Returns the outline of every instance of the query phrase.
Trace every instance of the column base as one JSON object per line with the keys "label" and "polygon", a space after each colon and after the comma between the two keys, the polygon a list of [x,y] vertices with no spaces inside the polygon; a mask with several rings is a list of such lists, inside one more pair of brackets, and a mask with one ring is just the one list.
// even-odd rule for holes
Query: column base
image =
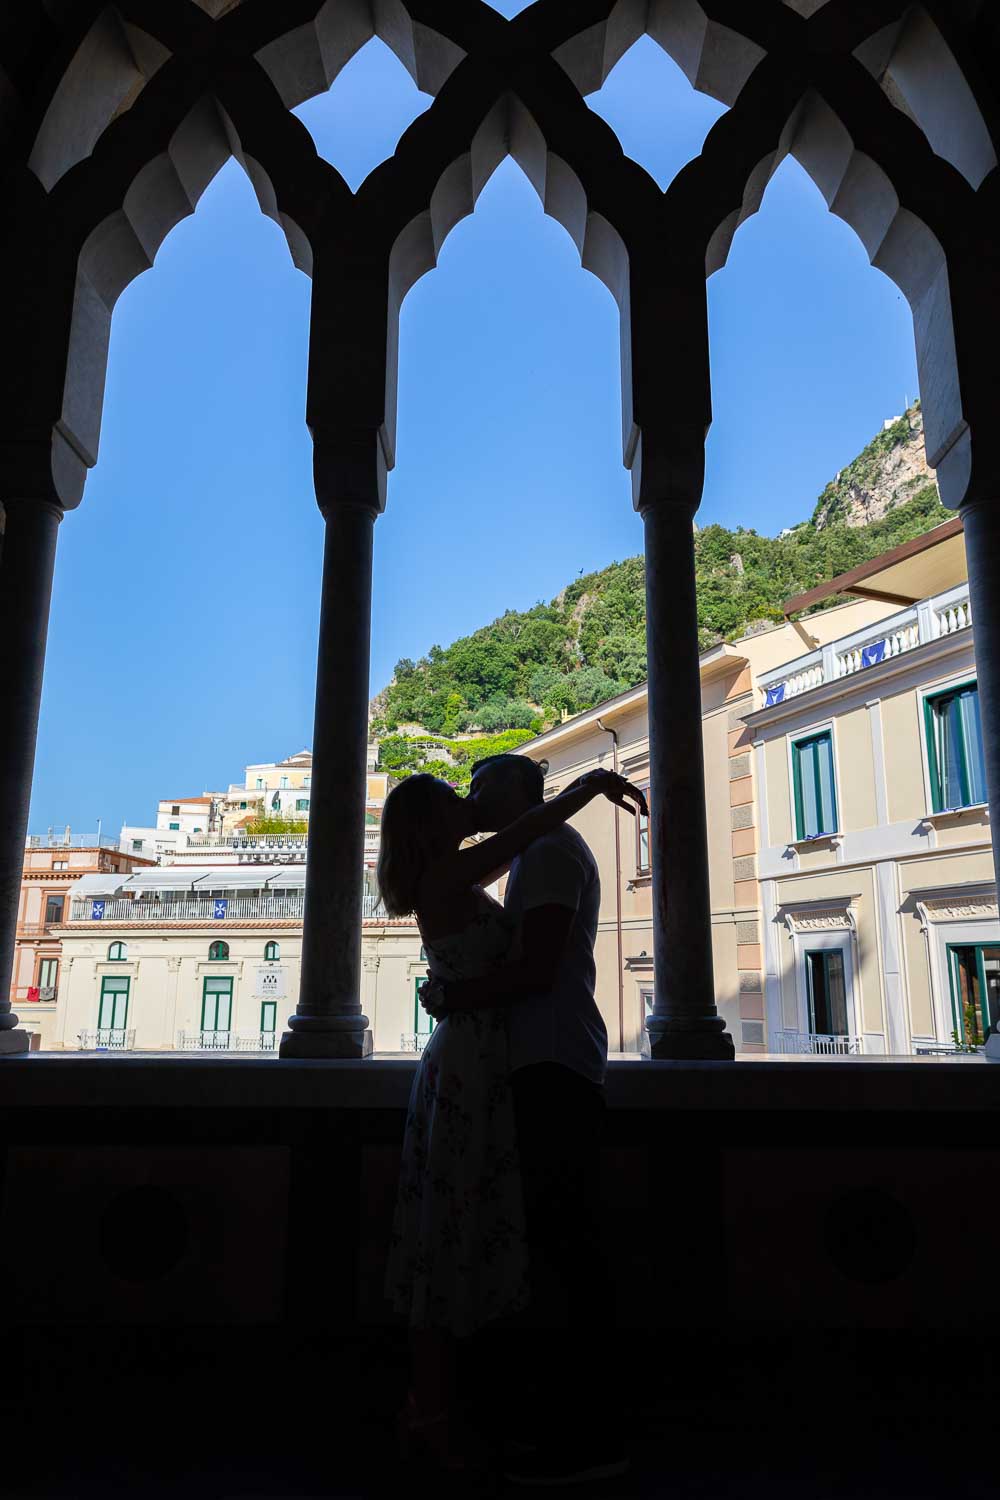
{"label": "column base", "polygon": [[28,1031],[19,1028],[0,1031],[0,1056],[7,1055],[20,1055],[29,1052],[30,1040]]}
{"label": "column base", "polygon": [[279,1058],[315,1058],[360,1060],[373,1055],[373,1034],[370,1029],[364,1028],[359,1030],[299,1031],[287,1031],[282,1034],[279,1050]]}
{"label": "column base", "polygon": [[688,1024],[673,1018],[658,1019],[655,1014],[649,1017],[646,1024],[649,1046],[649,1056],[654,1060],[708,1060],[731,1061],[735,1059],[735,1048],[731,1035],[725,1031],[722,1017],[707,1018],[701,1021],[694,1019]]}

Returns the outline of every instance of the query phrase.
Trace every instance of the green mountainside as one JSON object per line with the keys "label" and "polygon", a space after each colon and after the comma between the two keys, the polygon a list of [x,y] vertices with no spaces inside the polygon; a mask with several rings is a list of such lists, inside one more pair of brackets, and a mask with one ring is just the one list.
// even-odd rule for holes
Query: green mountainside
{"label": "green mountainside", "polygon": [[[445,648],[433,646],[425,658],[398,662],[392,683],[371,702],[372,732],[382,739],[382,766],[404,776],[431,760],[446,761],[451,779],[463,783],[474,758],[513,746],[568,714],[578,713],[643,681],[646,675],[644,567],[639,555],[575,580],[549,603],[506,614]],[[918,405],[885,428],[821,494],[812,517],[774,538],[712,524],[696,531],[695,550],[700,645],[704,649],[781,618],[782,602],[949,519],[923,455],[922,420]]]}

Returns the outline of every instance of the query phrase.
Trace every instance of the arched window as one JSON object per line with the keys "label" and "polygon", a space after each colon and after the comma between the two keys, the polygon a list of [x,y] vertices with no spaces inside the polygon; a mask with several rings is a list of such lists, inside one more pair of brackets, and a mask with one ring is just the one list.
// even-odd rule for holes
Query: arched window
{"label": "arched window", "polygon": [[230,951],[227,941],[218,940],[211,943],[208,954],[209,960],[228,960]]}
{"label": "arched window", "polygon": [[120,941],[114,941],[109,946],[107,955],[108,961],[127,961],[128,953],[127,943]]}
{"label": "arched window", "polygon": [[264,953],[265,960],[270,961],[274,961],[280,959],[280,948],[277,941],[271,940],[266,943]]}

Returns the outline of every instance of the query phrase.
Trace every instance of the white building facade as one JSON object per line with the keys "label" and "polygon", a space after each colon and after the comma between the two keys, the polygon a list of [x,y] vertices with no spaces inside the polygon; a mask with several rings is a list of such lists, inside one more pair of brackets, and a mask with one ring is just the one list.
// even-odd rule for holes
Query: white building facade
{"label": "white building facade", "polygon": [[[138,877],[87,876],[70,889],[66,920],[60,927],[64,971],[58,1006],[42,1046],[59,1049],[272,1053],[298,1000],[305,873],[303,865],[173,867],[142,871]],[[412,1051],[420,1045],[428,1024],[419,1007],[416,988],[428,972],[415,922],[384,918],[373,886],[365,889],[362,943],[365,1006],[380,1052]]]}

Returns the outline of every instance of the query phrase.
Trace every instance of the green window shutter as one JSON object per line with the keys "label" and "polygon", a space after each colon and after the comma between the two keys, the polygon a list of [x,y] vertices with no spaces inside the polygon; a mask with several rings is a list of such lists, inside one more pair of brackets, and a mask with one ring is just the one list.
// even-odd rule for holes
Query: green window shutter
{"label": "green window shutter", "polygon": [[832,739],[830,730],[792,743],[793,784],[796,824],[796,837],[800,840],[837,832],[838,823]]}
{"label": "green window shutter", "polygon": [[977,683],[971,682],[926,699],[924,708],[932,807],[934,813],[986,802],[986,786],[981,721]]}
{"label": "green window shutter", "polygon": [[261,1007],[260,1030],[262,1034],[273,1034],[276,1029],[276,1001],[263,1001]]}
{"label": "green window shutter", "polygon": [[432,1032],[435,1023],[420,1003],[420,988],[428,976],[423,975],[416,978],[414,982],[414,1030],[417,1035],[428,1035]]}

